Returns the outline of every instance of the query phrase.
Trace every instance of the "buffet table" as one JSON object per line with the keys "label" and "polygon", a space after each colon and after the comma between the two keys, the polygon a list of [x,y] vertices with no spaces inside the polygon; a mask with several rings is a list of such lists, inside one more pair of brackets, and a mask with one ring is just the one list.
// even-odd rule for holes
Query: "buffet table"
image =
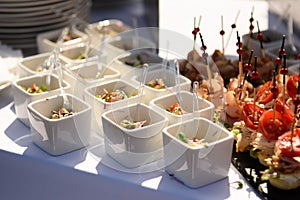
{"label": "buffet table", "polygon": [[[65,155],[54,157],[49,155],[36,146],[32,141],[29,128],[21,123],[16,117],[13,102],[1,96],[0,125],[0,158],[1,162],[0,167],[0,199],[7,199],[11,200],[18,199],[41,199],[45,200],[50,199],[155,199],[251,199],[261,199],[246,182],[235,168],[231,166],[228,178],[197,189],[191,189],[176,180],[161,169],[153,172],[143,173],[127,173],[116,170],[102,163],[102,161],[110,158],[104,154],[102,158],[94,155],[93,151],[89,151],[92,147],[81,149]],[[242,189],[237,189],[237,184],[232,182],[241,181],[243,185]]]}
{"label": "buffet table", "polygon": [[[191,199],[262,199],[247,182],[239,172],[231,165],[228,176],[224,179],[197,189],[192,189],[184,185],[174,178],[166,173],[163,168],[148,172],[135,170],[118,170],[117,164],[103,151],[104,145],[103,138],[94,136],[90,146],[61,156],[51,156],[35,145],[32,141],[30,129],[17,119],[14,108],[14,103],[10,95],[0,92],[0,199],[16,200],[23,199],[39,200],[66,199],[80,200],[85,199],[166,199],[174,200]],[[175,7],[181,5],[182,1],[168,1],[160,1],[160,27],[178,32],[190,38],[194,14],[200,12],[207,17],[211,15],[217,19],[203,20],[201,27],[209,27],[203,31],[210,46],[209,51],[213,51],[215,47],[220,47],[220,40],[210,37],[209,32],[218,32],[221,25],[211,26],[204,24],[213,21],[219,21],[221,15],[212,15],[219,11],[207,13],[209,9],[199,6],[193,6],[193,11],[186,13],[184,20]],[[267,2],[258,2],[255,11],[255,16],[262,16],[261,25],[262,29],[267,27]],[[241,7],[239,3],[234,1],[243,11],[241,18],[248,19],[251,8],[248,0],[245,7]],[[228,20],[228,24],[232,23],[237,11],[228,9],[224,15]],[[237,24],[241,26],[241,33],[246,32],[249,24],[242,24],[240,19]],[[233,55],[237,48],[233,45],[228,47],[226,53]],[[243,188],[238,188],[237,182],[243,183]],[[166,5],[173,5],[172,10]],[[186,51],[181,54],[186,56]],[[236,40],[233,34],[232,40]],[[224,7],[220,6],[224,12]],[[106,163],[114,163],[109,165]]]}

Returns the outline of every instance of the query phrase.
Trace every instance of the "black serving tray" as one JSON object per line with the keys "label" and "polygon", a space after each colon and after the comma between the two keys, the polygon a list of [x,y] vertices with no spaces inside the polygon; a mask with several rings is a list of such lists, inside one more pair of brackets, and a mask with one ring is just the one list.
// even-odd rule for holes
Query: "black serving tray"
{"label": "black serving tray", "polygon": [[261,164],[260,164],[259,160],[252,157],[251,157],[249,152],[238,152],[237,154],[235,147],[235,142],[234,144],[231,163],[235,166],[235,167],[242,175],[246,180],[253,188],[256,192],[262,199],[269,200],[283,200],[281,199],[290,200],[300,200],[300,188],[295,189],[291,190],[282,190],[273,186],[267,181],[262,181],[261,178],[262,172],[267,168]]}

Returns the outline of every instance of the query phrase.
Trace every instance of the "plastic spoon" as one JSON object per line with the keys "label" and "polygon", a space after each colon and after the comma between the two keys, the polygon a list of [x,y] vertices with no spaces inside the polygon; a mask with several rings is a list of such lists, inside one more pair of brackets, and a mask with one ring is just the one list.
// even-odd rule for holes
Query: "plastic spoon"
{"label": "plastic spoon", "polygon": [[144,65],[143,63],[143,67],[142,78],[140,82],[138,95],[140,95],[139,98],[138,104],[137,105],[135,114],[139,115],[137,117],[138,120],[140,116],[139,109],[139,108],[142,102],[144,87],[146,83],[146,79],[149,65],[145,63]]}
{"label": "plastic spoon", "polygon": [[104,42],[106,38],[106,27],[105,25],[103,34],[102,36],[100,45],[99,49],[98,60],[98,71],[96,77],[97,80],[100,76],[102,71],[102,66],[101,62],[102,62],[101,58],[103,51],[104,46]]}
{"label": "plastic spoon", "polygon": [[166,75],[168,68],[167,63],[168,65],[168,60],[169,46],[169,42],[167,39],[166,52],[165,59],[163,59],[162,65],[164,73],[163,81],[164,80],[166,80]]}
{"label": "plastic spoon", "polygon": [[139,44],[138,43],[138,33],[137,29],[138,23],[136,18],[134,18],[132,19],[134,31],[134,37],[132,38],[133,40],[132,39],[133,44],[133,48],[131,49],[135,49],[138,48]]}
{"label": "plastic spoon", "polygon": [[180,80],[180,76],[179,63],[177,59],[175,59],[174,62],[176,73],[176,83],[177,95],[179,102],[180,105],[183,105],[182,94],[181,96],[180,90],[181,92],[180,83],[181,85]]}
{"label": "plastic spoon", "polygon": [[54,64],[56,71],[57,69],[58,80],[60,91],[63,98],[63,108],[65,108],[69,111],[71,111],[71,105],[68,98],[67,97],[65,92],[63,88],[62,81],[62,70],[61,66],[57,60],[57,54],[55,54],[54,59]]}
{"label": "plastic spoon", "polygon": [[194,126],[194,133],[197,133],[198,129],[198,125],[197,121],[198,122],[195,118],[197,117],[197,111],[199,110],[199,106],[197,105],[199,105],[197,92],[198,92],[199,88],[199,83],[198,81],[194,81],[193,84],[193,110]]}

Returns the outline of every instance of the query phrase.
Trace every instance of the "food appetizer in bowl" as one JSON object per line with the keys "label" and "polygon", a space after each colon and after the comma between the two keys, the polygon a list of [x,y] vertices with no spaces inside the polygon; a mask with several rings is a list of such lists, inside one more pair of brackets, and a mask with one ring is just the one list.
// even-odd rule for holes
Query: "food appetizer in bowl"
{"label": "food appetizer in bowl", "polygon": [[87,102],[93,107],[92,128],[97,134],[103,135],[101,116],[104,112],[123,106],[126,106],[134,103],[143,102],[144,100],[144,94],[140,94],[138,86],[133,85],[125,80],[119,79],[113,79],[115,80],[110,80],[98,83],[96,85],[92,85],[87,87],[84,92],[84,97]]}
{"label": "food appetizer in bowl", "polygon": [[94,23],[89,25],[89,28],[94,30],[98,32],[101,35],[105,34],[108,36],[113,36],[122,32],[123,32],[127,31],[131,29],[128,25],[124,24],[122,21],[115,19],[111,19],[109,20],[105,20]]}
{"label": "food appetizer in bowl", "polygon": [[[16,80],[13,83],[13,88],[15,108],[18,119],[22,121],[25,125],[30,126],[29,122],[28,117],[27,105],[31,102],[48,97],[49,96],[60,94],[59,80],[57,76],[53,75],[50,75],[50,85],[47,85],[48,74],[45,74],[33,75],[28,77],[24,77]],[[64,90],[68,92],[70,89],[70,85],[66,81],[62,81],[62,86]]]}
{"label": "food appetizer in bowl", "polygon": [[[18,63],[17,68],[18,72],[20,77],[24,77],[34,75],[45,72],[47,73],[50,66],[49,67],[49,62],[47,65],[47,60],[51,55],[51,53],[40,53],[42,54],[38,54],[31,56],[29,56],[24,58]],[[62,60],[63,59],[58,59],[58,62],[63,66],[67,63]]]}
{"label": "food appetizer in bowl", "polygon": [[232,134],[224,128],[209,120],[204,118],[197,118],[192,119],[169,126],[163,129],[164,159],[166,167],[165,168],[168,173],[176,178],[184,184],[192,188],[196,188],[215,182],[228,176],[231,159],[233,140]]}
{"label": "food appetizer in bowl", "polygon": [[158,160],[162,158],[162,130],[167,124],[168,119],[155,111],[145,104],[141,104],[131,104],[128,106],[118,108],[105,112],[102,116],[105,146],[106,152],[110,156],[123,166],[129,168],[135,168]]}
{"label": "food appetizer in bowl", "polygon": [[[191,86],[191,81],[187,78],[181,75],[179,75],[179,86],[177,82],[177,78],[174,71],[170,70],[171,69],[165,70],[161,66],[161,64],[159,64],[159,65],[151,67],[150,68],[147,73],[145,80],[144,93],[145,91],[145,98],[144,100],[145,104],[149,104],[151,100],[161,96],[175,92],[180,88],[180,90],[187,91],[189,91]],[[135,76],[131,79],[138,85],[141,83],[143,83],[142,76],[138,75]]]}
{"label": "food appetizer in bowl", "polygon": [[[98,57],[98,51],[95,49],[90,49],[86,44],[82,43],[79,44],[74,46],[62,48],[60,55],[60,57],[64,62],[69,64],[72,65],[78,65],[84,63],[88,61],[97,61]],[[101,60],[104,64],[106,60],[104,54],[103,54],[101,58]],[[88,47],[88,51],[87,49]]]}
{"label": "food appetizer in bowl", "polygon": [[67,81],[71,86],[71,93],[80,98],[84,98],[84,89],[89,86],[105,81],[116,79],[120,78],[121,74],[119,71],[102,63],[98,63],[97,61],[89,61],[85,63],[69,67],[68,66],[64,67],[63,76],[65,81]]}
{"label": "food appetizer in bowl", "polygon": [[154,99],[150,101],[150,107],[165,116],[169,119],[169,125],[182,122],[191,119],[196,116],[206,118],[212,120],[214,112],[214,105],[210,102],[202,98],[197,97],[197,110],[194,110],[193,102],[195,97],[192,92],[186,91],[181,91],[180,94],[182,101],[179,100],[177,93],[173,93],[161,96]]}
{"label": "food appetizer in bowl", "polygon": [[[37,44],[39,53],[51,52],[52,51],[57,47],[57,41],[63,31],[63,29],[57,29],[59,30],[55,30],[38,34],[37,37]],[[64,39],[62,45],[62,47],[75,46],[79,44],[79,43],[83,43],[87,42],[88,38],[88,36],[84,33],[74,28],[72,32],[67,34]]]}
{"label": "food appetizer in bowl", "polygon": [[82,100],[70,94],[65,94],[70,104],[70,108],[64,107],[64,97],[61,95],[50,96],[33,102],[28,105],[29,119],[31,126],[31,133],[33,138],[33,142],[42,149],[51,155],[57,156],[88,146],[91,132],[91,106]]}

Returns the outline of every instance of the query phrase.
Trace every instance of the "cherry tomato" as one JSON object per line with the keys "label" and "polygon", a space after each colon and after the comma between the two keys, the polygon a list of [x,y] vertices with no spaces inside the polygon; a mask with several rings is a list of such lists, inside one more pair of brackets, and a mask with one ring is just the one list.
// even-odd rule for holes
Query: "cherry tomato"
{"label": "cherry tomato", "polygon": [[[276,147],[281,150],[281,154],[287,157],[295,157],[300,156],[300,129],[298,128],[296,129],[294,129],[293,138],[290,130],[279,137],[278,136],[278,140],[276,143]],[[291,140],[291,136],[292,137],[292,143]]]}
{"label": "cherry tomato", "polygon": [[282,100],[279,98],[277,98],[276,101],[276,111],[280,112],[284,120],[285,125],[289,128],[292,124],[294,119],[294,113],[290,107],[286,104],[284,105]]}
{"label": "cherry tomato", "polygon": [[[269,81],[267,82],[261,87],[260,88],[256,94],[255,100],[260,103],[265,104],[273,100],[273,92],[271,92],[272,86],[272,81]],[[276,99],[279,93],[278,91],[275,95],[276,95],[275,97]]]}
{"label": "cherry tomato", "polygon": [[177,107],[180,107],[179,103],[175,103],[169,107],[170,112],[171,111],[175,111],[173,110]]}
{"label": "cherry tomato", "polygon": [[246,103],[248,104],[244,105],[242,115],[243,113],[243,119],[247,127],[251,128],[252,129],[257,130],[258,128],[258,121],[265,110],[259,106],[257,104],[255,107],[255,112],[254,109],[254,104],[252,103]]}
{"label": "cherry tomato", "polygon": [[274,111],[275,110],[271,109],[264,112],[259,120],[259,129],[261,132],[267,139],[272,140],[276,140],[277,138],[288,130],[288,127],[285,125],[283,116],[282,116],[280,112],[276,111],[275,112],[275,121],[274,118]]}
{"label": "cherry tomato", "polygon": [[286,84],[287,91],[289,96],[294,100],[296,97],[298,85],[299,76],[297,74],[293,74],[295,75],[290,76]]}

